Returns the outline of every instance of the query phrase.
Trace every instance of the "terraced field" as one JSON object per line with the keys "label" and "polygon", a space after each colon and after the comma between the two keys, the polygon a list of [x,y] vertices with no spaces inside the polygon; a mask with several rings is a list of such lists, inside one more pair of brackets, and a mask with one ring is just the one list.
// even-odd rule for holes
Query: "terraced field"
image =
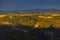
{"label": "terraced field", "polygon": [[0,14],[0,25],[3,24],[7,25],[14,24],[14,25],[19,24],[31,26],[34,26],[34,28],[47,28],[51,25],[52,25],[56,28],[60,28],[60,14]]}

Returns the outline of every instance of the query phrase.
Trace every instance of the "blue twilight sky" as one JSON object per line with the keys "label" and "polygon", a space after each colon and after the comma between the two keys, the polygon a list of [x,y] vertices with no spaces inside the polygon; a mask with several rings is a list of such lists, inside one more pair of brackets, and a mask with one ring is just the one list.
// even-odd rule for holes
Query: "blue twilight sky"
{"label": "blue twilight sky", "polygon": [[0,10],[16,10],[29,9],[37,9],[35,8],[42,9],[46,9],[51,8],[60,9],[60,0],[0,0]]}

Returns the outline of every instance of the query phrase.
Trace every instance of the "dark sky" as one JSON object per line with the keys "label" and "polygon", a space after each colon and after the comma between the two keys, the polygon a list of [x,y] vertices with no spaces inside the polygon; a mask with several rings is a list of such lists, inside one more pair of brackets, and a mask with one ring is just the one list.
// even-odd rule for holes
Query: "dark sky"
{"label": "dark sky", "polygon": [[41,9],[46,9],[51,8],[60,9],[60,0],[0,0],[0,10],[17,10],[28,9],[32,9],[36,8]]}

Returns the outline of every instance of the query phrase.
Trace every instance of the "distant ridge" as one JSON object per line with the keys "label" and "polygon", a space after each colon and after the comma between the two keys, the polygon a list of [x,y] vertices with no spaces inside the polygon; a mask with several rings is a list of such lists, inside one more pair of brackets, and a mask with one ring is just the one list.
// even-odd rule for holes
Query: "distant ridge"
{"label": "distant ridge", "polygon": [[0,13],[60,13],[60,10],[56,9],[29,9],[27,10],[6,10],[0,11]]}
{"label": "distant ridge", "polygon": [[54,9],[33,9],[29,10],[21,10],[22,13],[54,13],[52,12],[60,13],[60,10]]}

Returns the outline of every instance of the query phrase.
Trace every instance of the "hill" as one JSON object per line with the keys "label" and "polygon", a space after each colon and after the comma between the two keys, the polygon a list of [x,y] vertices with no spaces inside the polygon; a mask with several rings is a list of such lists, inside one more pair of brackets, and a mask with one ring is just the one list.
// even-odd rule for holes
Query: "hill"
{"label": "hill", "polygon": [[26,10],[4,10],[0,11],[0,13],[60,13],[60,10],[56,9],[28,9]]}

